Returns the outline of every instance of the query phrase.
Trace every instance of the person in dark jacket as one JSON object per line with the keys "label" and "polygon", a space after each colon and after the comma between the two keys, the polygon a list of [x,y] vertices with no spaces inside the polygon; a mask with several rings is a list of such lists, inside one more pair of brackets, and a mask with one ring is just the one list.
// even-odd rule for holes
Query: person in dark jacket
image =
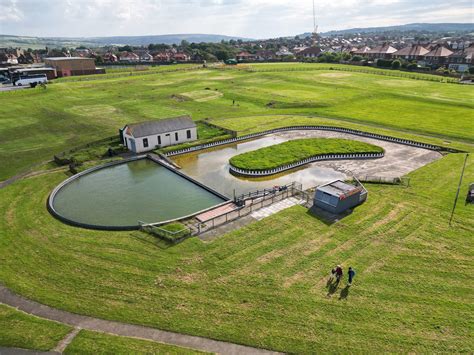
{"label": "person in dark jacket", "polygon": [[348,274],[348,283],[349,287],[351,285],[356,273],[355,274],[355,270],[351,267],[349,267]]}
{"label": "person in dark jacket", "polygon": [[343,275],[343,270],[341,266],[339,265],[337,265],[335,275],[336,273],[336,282],[339,283],[341,278]]}

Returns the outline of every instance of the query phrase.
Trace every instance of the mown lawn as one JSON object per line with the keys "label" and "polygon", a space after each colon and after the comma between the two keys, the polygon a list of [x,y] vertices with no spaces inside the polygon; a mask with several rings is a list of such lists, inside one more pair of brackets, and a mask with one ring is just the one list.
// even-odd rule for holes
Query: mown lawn
{"label": "mown lawn", "polygon": [[[474,313],[472,271],[474,264],[474,206],[458,203],[452,228],[448,223],[464,155],[451,154],[411,174],[410,187],[368,185],[369,200],[337,224],[329,225],[313,216],[303,207],[294,207],[226,235],[208,244],[193,238],[168,249],[152,237],[138,232],[100,232],[69,227],[51,217],[45,207],[46,198],[55,185],[66,177],[59,172],[22,180],[0,190],[0,261],[0,280],[17,292],[40,302],[74,312],[272,349],[297,353],[398,352],[408,353],[473,352]],[[329,270],[337,263],[354,267],[357,273],[353,286],[348,290],[343,283],[329,294],[326,283]],[[470,156],[460,196],[464,199],[468,182],[474,181],[474,159]]]}
{"label": "mown lawn", "polygon": [[308,139],[297,139],[237,155],[230,159],[230,164],[235,167],[250,170],[262,170],[273,169],[285,165],[297,162],[313,156],[328,154],[368,153],[383,153],[383,148],[370,144],[354,140],[340,139],[331,139],[312,138]]}
{"label": "mown lawn", "polygon": [[[324,120],[337,124],[358,123],[367,130],[388,129],[395,135],[425,134],[427,140],[451,141],[454,146],[458,140],[473,145],[472,118],[474,87],[460,85],[332,70],[327,66],[314,64],[305,66],[306,71],[291,71],[294,67],[299,69],[300,64],[279,66],[280,71],[252,72],[236,69],[198,69],[177,72],[154,67],[153,74],[125,75],[118,73],[90,78],[74,78],[54,82],[45,90],[39,89],[0,93],[0,180],[4,180],[38,162],[50,159],[53,154],[75,146],[118,133],[118,129],[127,123],[187,114],[195,119],[214,118],[262,117],[262,115],[300,115],[325,116]],[[273,65],[261,65],[257,68],[273,68]]]}
{"label": "mown lawn", "polygon": [[72,328],[62,324],[32,316],[0,303],[0,347],[9,347],[47,351],[53,349],[58,343],[62,339],[72,330]]}
{"label": "mown lawn", "polygon": [[84,330],[81,330],[73,340],[67,347],[63,354],[116,354],[163,354],[174,355],[197,354],[206,354],[206,353],[180,347],[139,339],[123,337],[102,333]]}

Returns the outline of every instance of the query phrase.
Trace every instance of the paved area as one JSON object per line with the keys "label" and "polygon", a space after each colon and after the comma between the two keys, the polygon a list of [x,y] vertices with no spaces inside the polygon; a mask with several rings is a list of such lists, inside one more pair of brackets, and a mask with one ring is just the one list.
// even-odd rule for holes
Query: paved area
{"label": "paved area", "polygon": [[262,208],[256,211],[251,213],[251,215],[254,219],[258,220],[262,220],[262,219],[270,216],[290,207],[292,207],[296,205],[301,204],[306,201],[293,197],[284,200],[273,204],[267,207]]}
{"label": "paved area", "polygon": [[234,202],[230,202],[227,204],[223,205],[216,208],[200,214],[196,216],[196,219],[201,222],[205,222],[210,220],[214,218],[225,214],[232,211],[236,210],[238,207]]}
{"label": "paved area", "polygon": [[25,298],[14,293],[4,286],[0,285],[0,303],[14,307],[26,313],[47,319],[52,320],[78,328],[107,333],[122,336],[138,338],[205,351],[222,354],[278,354],[275,352],[206,338],[165,331],[153,328],[105,320],[76,314],[53,308]]}

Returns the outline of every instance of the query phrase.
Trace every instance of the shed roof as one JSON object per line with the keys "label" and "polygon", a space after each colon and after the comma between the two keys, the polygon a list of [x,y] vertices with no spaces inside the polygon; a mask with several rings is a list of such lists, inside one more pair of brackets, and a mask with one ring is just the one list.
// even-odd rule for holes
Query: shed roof
{"label": "shed roof", "polygon": [[339,198],[342,196],[347,196],[362,191],[362,188],[359,186],[355,186],[351,184],[346,183],[340,180],[337,180],[325,185],[323,185],[318,187],[317,190],[325,192],[333,196],[337,196]]}
{"label": "shed roof", "polygon": [[125,126],[126,130],[126,133],[131,135],[136,138],[144,137],[152,135],[160,134],[186,129],[193,128],[197,127],[194,121],[192,121],[191,117],[186,115],[173,118],[164,119],[133,124],[127,125]]}

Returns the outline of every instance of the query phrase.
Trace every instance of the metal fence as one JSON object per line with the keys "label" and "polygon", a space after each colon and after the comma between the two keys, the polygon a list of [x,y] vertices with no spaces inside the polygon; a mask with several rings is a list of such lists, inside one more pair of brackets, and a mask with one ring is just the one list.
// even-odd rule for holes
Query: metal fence
{"label": "metal fence", "polygon": [[235,198],[236,205],[242,205],[234,210],[225,213],[203,222],[199,222],[195,224],[196,234],[201,234],[220,226],[246,216],[259,209],[270,206],[275,203],[296,195],[302,192],[302,185],[295,182],[287,185],[281,186],[278,188],[261,190],[242,195]]}

